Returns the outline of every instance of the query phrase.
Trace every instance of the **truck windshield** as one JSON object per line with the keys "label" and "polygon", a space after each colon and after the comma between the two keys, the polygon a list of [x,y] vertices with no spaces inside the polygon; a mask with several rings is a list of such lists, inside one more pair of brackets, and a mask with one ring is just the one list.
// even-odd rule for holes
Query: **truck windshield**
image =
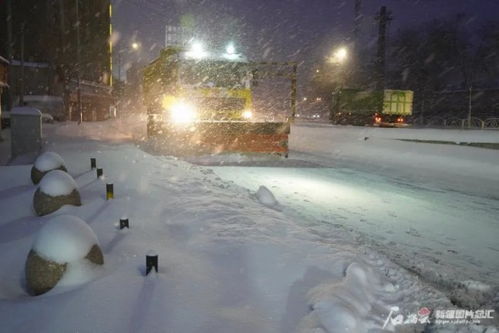
{"label": "truck windshield", "polygon": [[180,73],[182,83],[192,85],[215,87],[236,88],[248,87],[246,83],[248,78],[247,66],[243,63],[216,61],[187,61],[182,63]]}

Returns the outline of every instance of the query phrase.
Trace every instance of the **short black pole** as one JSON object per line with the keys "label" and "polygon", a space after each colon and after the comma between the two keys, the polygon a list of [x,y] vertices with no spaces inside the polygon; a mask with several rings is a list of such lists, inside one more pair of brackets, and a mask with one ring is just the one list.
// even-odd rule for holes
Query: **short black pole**
{"label": "short black pole", "polygon": [[96,158],[90,158],[91,169],[95,169],[96,167]]}
{"label": "short black pole", "polygon": [[98,178],[99,178],[103,176],[103,170],[102,168],[98,168],[96,169],[97,177]]}
{"label": "short black pole", "polygon": [[113,184],[106,184],[106,199],[109,200],[114,198],[114,189]]}
{"label": "short black pole", "polygon": [[120,230],[125,229],[123,228],[128,228],[129,230],[129,222],[128,218],[121,218],[120,221],[119,226]]}
{"label": "short black pole", "polygon": [[147,276],[154,267],[154,269],[157,273],[158,271],[158,255],[154,254],[150,254],[146,255],[146,274]]}

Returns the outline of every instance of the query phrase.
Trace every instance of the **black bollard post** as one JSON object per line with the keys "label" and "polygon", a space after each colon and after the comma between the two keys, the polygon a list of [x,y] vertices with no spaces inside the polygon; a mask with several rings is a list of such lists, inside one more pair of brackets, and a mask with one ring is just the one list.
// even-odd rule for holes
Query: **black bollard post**
{"label": "black bollard post", "polygon": [[121,218],[120,221],[119,225],[119,229],[121,230],[125,228],[128,228],[129,230],[129,222],[128,218]]}
{"label": "black bollard post", "polygon": [[146,275],[148,275],[153,268],[156,272],[157,274],[158,270],[158,256],[159,255],[150,253],[146,255]]}
{"label": "black bollard post", "polygon": [[91,170],[92,168],[92,170],[96,168],[96,158],[90,158]]}
{"label": "black bollard post", "polygon": [[98,168],[96,169],[97,177],[98,178],[99,178],[103,176],[103,170],[102,168]]}
{"label": "black bollard post", "polygon": [[113,184],[106,184],[106,200],[109,200],[114,198],[114,191]]}

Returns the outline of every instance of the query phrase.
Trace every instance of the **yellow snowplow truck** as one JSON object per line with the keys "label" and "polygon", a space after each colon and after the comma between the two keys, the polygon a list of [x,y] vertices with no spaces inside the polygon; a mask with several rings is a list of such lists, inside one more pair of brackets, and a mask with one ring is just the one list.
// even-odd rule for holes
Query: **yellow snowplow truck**
{"label": "yellow snowplow truck", "polygon": [[148,136],[157,138],[175,154],[264,153],[277,154],[288,157],[288,137],[290,130],[289,118],[282,122],[271,122],[257,121],[253,107],[252,83],[256,72],[255,67],[236,52],[228,52],[219,56],[214,56],[204,51],[201,46],[193,44],[190,49],[171,46],[161,51],[160,56],[144,69],[144,101],[147,107],[148,119],[147,130]]}

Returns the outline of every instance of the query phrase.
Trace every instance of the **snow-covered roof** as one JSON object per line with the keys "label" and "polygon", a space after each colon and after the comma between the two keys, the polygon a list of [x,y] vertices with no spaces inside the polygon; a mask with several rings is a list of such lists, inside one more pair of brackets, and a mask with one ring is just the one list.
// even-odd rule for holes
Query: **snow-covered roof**
{"label": "snow-covered roof", "polygon": [[[23,65],[26,67],[41,68],[48,68],[49,66],[49,64],[48,63],[40,62],[28,62],[24,61]],[[10,64],[13,66],[21,66],[21,61],[19,60],[12,60]]]}
{"label": "snow-covered roof", "polygon": [[67,215],[59,215],[44,224],[35,239],[33,248],[38,254],[46,259],[59,263],[70,263],[84,258],[88,253],[93,245],[98,245],[98,241],[95,234],[85,221],[75,216]]}
{"label": "snow-covered roof", "polygon": [[35,102],[39,101],[44,102],[62,102],[63,100],[63,98],[59,96],[45,95],[24,95],[24,101],[31,102],[31,101]]}
{"label": "snow-covered roof", "polygon": [[209,61],[216,61],[233,62],[246,63],[249,61],[248,60],[244,55],[240,54],[221,54],[209,53],[204,57],[199,58],[195,57],[192,56],[189,51],[184,51],[186,52],[181,52],[180,57],[182,60],[186,60]]}
{"label": "snow-covered roof", "polygon": [[36,108],[23,106],[24,107],[14,107],[11,112],[11,115],[15,115],[34,116],[41,116],[41,111],[37,109]]}

